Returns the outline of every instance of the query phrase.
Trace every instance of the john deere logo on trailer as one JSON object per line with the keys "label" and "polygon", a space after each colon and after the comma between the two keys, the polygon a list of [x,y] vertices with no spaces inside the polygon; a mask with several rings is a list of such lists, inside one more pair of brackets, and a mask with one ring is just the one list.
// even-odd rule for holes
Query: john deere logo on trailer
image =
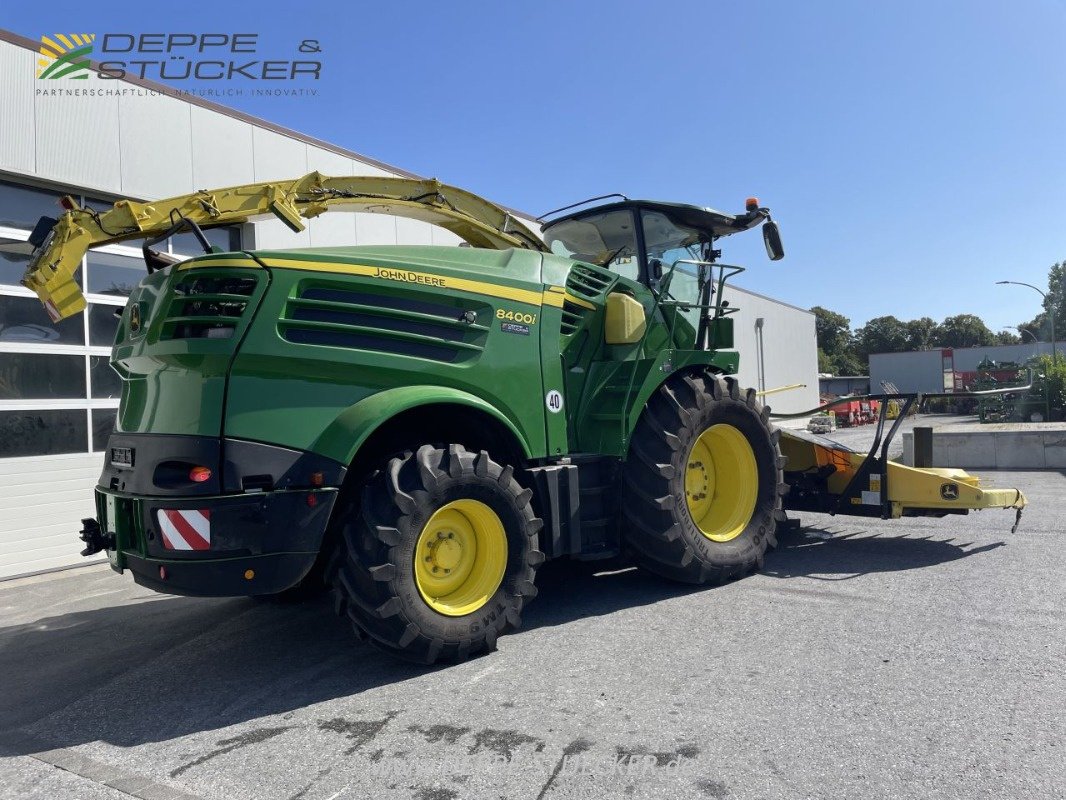
{"label": "john deere logo on trailer", "polygon": [[62,34],[42,35],[39,53],[37,79],[54,79],[66,77],[74,79],[88,79],[90,59],[96,34],[72,34]]}

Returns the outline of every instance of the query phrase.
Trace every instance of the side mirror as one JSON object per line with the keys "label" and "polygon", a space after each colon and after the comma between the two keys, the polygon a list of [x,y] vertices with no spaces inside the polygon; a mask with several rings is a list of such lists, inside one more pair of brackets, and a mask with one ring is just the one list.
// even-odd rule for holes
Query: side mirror
{"label": "side mirror", "polygon": [[762,229],[764,243],[768,257],[772,261],[781,260],[784,256],[784,251],[779,229],[775,221],[769,219],[763,224]]}
{"label": "side mirror", "polygon": [[662,260],[655,258],[651,258],[648,262],[649,279],[653,281],[658,281],[662,279],[663,273],[663,269]]}

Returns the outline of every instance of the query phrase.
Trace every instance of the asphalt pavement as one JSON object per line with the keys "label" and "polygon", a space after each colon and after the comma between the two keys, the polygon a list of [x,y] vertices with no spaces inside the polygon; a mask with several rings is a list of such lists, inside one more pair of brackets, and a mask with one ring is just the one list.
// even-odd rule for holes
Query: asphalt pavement
{"label": "asphalt pavement", "polygon": [[1066,796],[1066,550],[1061,520],[1066,475],[1057,472],[988,474],[1000,486],[1019,486],[1032,501],[1017,534],[1009,534],[1013,513],[988,511],[964,517],[883,521],[803,515],[804,529],[786,534],[760,574],[713,590],[674,585],[631,569],[593,575],[558,564],[544,566],[522,630],[500,640],[498,652],[462,664],[425,669],[399,663],[354,639],[323,603],[278,605],[243,599],[191,599],[154,595],[102,566],[0,584],[0,797],[82,799],[274,798],[292,800],[511,798],[1049,798]]}

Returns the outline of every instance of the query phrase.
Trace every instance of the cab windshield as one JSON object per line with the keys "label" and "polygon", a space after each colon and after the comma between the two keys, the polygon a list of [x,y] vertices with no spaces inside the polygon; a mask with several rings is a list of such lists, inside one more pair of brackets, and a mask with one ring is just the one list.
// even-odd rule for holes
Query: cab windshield
{"label": "cab windshield", "polygon": [[[698,270],[697,265],[677,262],[704,260],[710,240],[708,232],[678,223],[661,211],[624,208],[570,219],[551,226],[545,232],[545,240],[553,253],[606,267],[626,278],[646,281],[651,288],[658,290],[661,279],[675,266],[668,292],[671,298],[688,303],[699,303]],[[643,245],[641,249],[635,222],[639,213]]]}
{"label": "cab windshield", "polygon": [[586,216],[578,219],[568,220],[552,227],[544,233],[546,242],[553,253],[578,260],[603,266],[627,278],[634,280],[640,280],[640,264],[636,230],[631,209],[622,209]]}

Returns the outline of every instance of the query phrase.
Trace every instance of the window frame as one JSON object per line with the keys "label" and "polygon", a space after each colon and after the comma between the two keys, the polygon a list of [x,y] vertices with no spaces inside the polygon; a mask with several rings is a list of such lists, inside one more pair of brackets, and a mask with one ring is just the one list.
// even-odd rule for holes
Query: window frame
{"label": "window frame", "polygon": [[[69,410],[84,410],[88,433],[83,448],[69,453],[29,456],[53,458],[61,455],[90,454],[97,452],[92,449],[92,410],[97,409],[119,409],[119,400],[115,398],[103,399],[92,399],[90,356],[110,357],[111,347],[89,345],[89,321],[87,312],[82,312],[82,344],[53,344],[29,342],[0,342],[0,352],[44,355],[51,354],[82,355],[86,392],[85,398],[53,399],[0,399],[0,411]],[[85,293],[87,303],[123,308],[126,303],[126,298],[92,293]],[[0,284],[0,295],[36,299],[37,295],[25,287],[8,284]],[[117,245],[109,245],[98,249],[117,255],[142,257],[140,249]],[[28,241],[30,231],[0,227],[0,238]],[[82,258],[82,286],[87,285],[87,258]]]}
{"label": "window frame", "polygon": [[[0,457],[4,460],[23,458],[68,458],[102,453],[93,449],[93,410],[118,410],[120,402],[119,398],[96,399],[92,397],[91,357],[110,358],[112,346],[90,345],[89,313],[87,308],[81,313],[82,325],[82,344],[51,344],[39,342],[0,342],[0,352],[28,354],[82,355],[86,394],[86,398],[52,399],[0,399],[0,411],[84,410],[87,426],[87,435],[84,449],[58,454]],[[126,297],[88,292],[90,267],[87,253],[81,261],[80,284],[87,304],[124,308],[128,300]],[[72,195],[84,206],[111,202],[78,190],[60,190],[4,175],[3,182],[18,187]],[[105,245],[91,249],[95,252],[134,258],[143,263],[142,248],[125,245]],[[38,299],[34,292],[20,285],[0,283],[0,295],[5,296]],[[27,242],[31,231],[0,225],[0,238]],[[224,226],[230,233],[231,242],[236,232],[239,247],[243,247],[246,230],[239,226]],[[168,240],[166,252],[182,255],[174,250],[172,240]]]}

